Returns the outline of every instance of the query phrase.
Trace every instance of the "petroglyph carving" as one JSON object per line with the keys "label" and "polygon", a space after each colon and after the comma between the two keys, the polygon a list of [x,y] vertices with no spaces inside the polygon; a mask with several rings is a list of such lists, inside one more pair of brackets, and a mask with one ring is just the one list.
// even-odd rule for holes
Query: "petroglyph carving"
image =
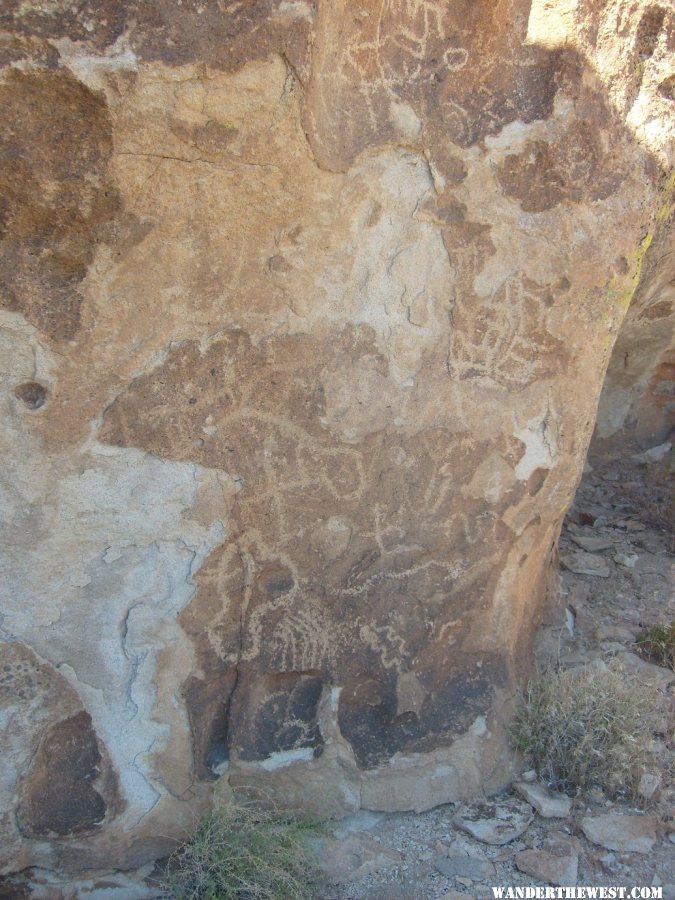
{"label": "petroglyph carving", "polygon": [[[611,346],[631,298],[639,298],[632,335],[667,335],[671,195],[664,173],[672,170],[672,11],[653,0],[548,3],[525,0],[220,0],[82,0],[67,4],[7,2],[0,45],[0,366],[2,542],[0,701],[14,727],[0,737],[0,869],[15,870],[130,868],[170,852],[212,800],[252,781],[281,800],[325,813],[425,807],[503,788],[511,774],[503,727],[518,682],[525,680],[533,629],[562,515],[579,477]],[[664,368],[652,400],[666,411],[668,375]],[[621,384],[638,371],[621,356]]]}
{"label": "petroglyph carving", "polygon": [[480,299],[474,296],[467,296],[457,303],[453,311],[453,325],[448,362],[450,376],[462,379],[486,378],[509,390],[522,390],[535,380],[552,376],[558,370],[564,355],[562,345],[546,329],[546,311],[553,301],[550,290],[527,279],[510,278],[488,298]]}

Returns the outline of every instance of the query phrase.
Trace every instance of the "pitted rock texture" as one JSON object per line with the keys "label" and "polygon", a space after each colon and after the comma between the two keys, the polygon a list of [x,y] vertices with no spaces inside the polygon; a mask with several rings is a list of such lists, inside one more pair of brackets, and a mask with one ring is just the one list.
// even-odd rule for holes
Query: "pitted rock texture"
{"label": "pitted rock texture", "polygon": [[401,2],[91,3],[5,3],[0,44],[0,271],[3,489],[2,653],[27,658],[37,674],[3,706],[3,870],[133,866],[166,853],[212,799],[249,786],[323,814],[359,809],[423,809],[501,787],[512,772],[505,732],[515,688],[528,671],[532,635],[551,571],[560,524],[581,471],[610,354],[627,310],[647,309],[655,322],[667,297],[643,304],[649,284],[664,285],[671,218],[673,12],[644,2],[532,4],[526,0]]}

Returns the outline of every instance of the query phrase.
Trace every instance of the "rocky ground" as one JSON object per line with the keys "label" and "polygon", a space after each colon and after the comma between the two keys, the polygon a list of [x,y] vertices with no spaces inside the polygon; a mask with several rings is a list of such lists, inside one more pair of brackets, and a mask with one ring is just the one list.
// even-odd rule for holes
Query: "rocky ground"
{"label": "rocky ground", "polygon": [[[322,900],[408,900],[492,897],[492,885],[588,885],[663,886],[663,898],[675,897],[675,792],[672,785],[673,737],[672,720],[658,747],[662,761],[660,783],[645,783],[641,808],[613,802],[599,790],[572,799],[553,796],[534,780],[534,772],[523,772],[523,782],[505,795],[469,805],[450,804],[422,814],[377,814],[363,811],[344,822],[322,846],[323,863],[331,885],[322,892]],[[642,660],[636,653],[635,638],[642,628],[673,620],[672,539],[668,457],[657,453],[616,464],[588,468],[565,523],[560,545],[561,581],[558,598],[545,613],[535,651],[539,668],[555,663],[566,667],[601,664],[614,657],[655,689],[668,706],[675,704],[675,673]],[[48,873],[33,872],[32,893],[18,893],[18,884],[0,889],[0,896],[122,898],[158,898],[150,868],[131,877],[117,873],[72,886],[58,882]]]}
{"label": "rocky ground", "polygon": [[[660,785],[647,783],[641,809],[611,801],[599,790],[561,804],[532,796],[532,784],[472,807],[451,804],[423,814],[380,815],[363,812],[344,824],[330,850],[328,864],[342,880],[330,895],[337,900],[411,900],[492,897],[492,885],[545,885],[550,884],[663,886],[663,897],[675,897],[675,810],[672,780],[672,723],[659,747],[662,772]],[[616,464],[588,467],[564,526],[560,547],[561,581],[558,602],[547,611],[537,644],[537,663],[541,668],[554,662],[568,668],[618,658],[626,669],[636,672],[672,705],[675,697],[675,673],[644,661],[636,654],[635,637],[645,627],[673,620],[672,494],[668,479],[668,458],[658,452]],[[525,800],[523,792],[546,813],[557,812],[547,819]],[[476,820],[484,823],[477,839]]]}

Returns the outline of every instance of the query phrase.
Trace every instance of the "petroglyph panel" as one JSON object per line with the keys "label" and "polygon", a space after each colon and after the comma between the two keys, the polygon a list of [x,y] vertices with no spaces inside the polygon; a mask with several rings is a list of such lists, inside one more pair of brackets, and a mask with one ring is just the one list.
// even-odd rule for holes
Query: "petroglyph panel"
{"label": "petroglyph panel", "polygon": [[[168,854],[212,799],[249,786],[319,813],[422,808],[503,787],[512,775],[505,730],[516,686],[528,676],[529,648],[561,521],[581,471],[613,342],[634,295],[633,333],[665,339],[670,304],[668,258],[672,198],[665,174],[672,166],[672,12],[643,0],[544,6],[524,0],[311,0],[233,2],[10,3],[0,13],[0,352],[2,555],[0,710],[3,724],[0,771],[2,869],[131,867]],[[654,382],[653,414],[667,408]],[[667,381],[667,357],[652,378]]]}
{"label": "petroglyph panel", "polygon": [[340,171],[372,144],[410,138],[433,147],[432,156],[442,158],[443,144],[449,140],[466,148],[516,119],[527,122],[550,116],[556,89],[554,79],[557,62],[554,55],[524,44],[530,3],[525,0],[501,0],[492,4],[463,1],[450,4],[429,0],[390,0],[386,3],[342,1],[318,6],[314,52],[319,62],[310,75],[305,120],[313,150],[323,166]]}
{"label": "petroglyph panel", "polygon": [[[223,684],[234,667],[239,673],[232,704],[241,690],[248,693],[242,708],[268,700],[251,686],[262,673],[315,672],[316,684],[341,682],[347,672],[369,672],[389,683],[439,640],[447,646],[455,642],[478,570],[486,571],[500,556],[500,541],[506,537],[495,511],[480,516],[481,502],[461,498],[456,473],[476,470],[491,448],[467,438],[460,444],[444,429],[430,429],[408,439],[403,433],[393,440],[389,429],[372,435],[354,448],[325,428],[325,386],[358,372],[360,359],[378,360],[374,333],[366,327],[333,333],[319,350],[309,336],[270,338],[256,347],[239,331],[217,339],[202,351],[196,344],[182,344],[159,368],[139,380],[107,410],[101,438],[119,446],[143,444],[154,454],[200,459],[201,465],[225,469],[238,488],[233,541],[216,550],[197,578],[206,584],[181,618],[201,647],[204,678]],[[189,693],[203,709],[190,711],[196,734],[213,730],[198,718],[223,716],[222,708],[213,711],[207,684],[191,684]],[[516,465],[520,443],[503,444],[505,465]],[[242,724],[230,714],[228,728],[251,731],[251,712]],[[515,481],[497,506],[519,499]],[[469,573],[468,555],[481,555]],[[242,738],[236,733],[227,738],[235,748]],[[444,627],[448,618],[454,620],[453,635]],[[425,523],[417,522],[419,509],[426,509]],[[445,458],[440,474],[435,473],[438,458]],[[447,718],[442,734],[453,726]]]}
{"label": "petroglyph panel", "polygon": [[485,378],[511,391],[521,390],[534,381],[554,375],[565,361],[566,353],[563,345],[548,332],[546,325],[547,310],[554,302],[553,291],[528,280],[509,279],[488,298],[466,297],[453,309],[453,329],[448,362],[449,373],[461,379]]}

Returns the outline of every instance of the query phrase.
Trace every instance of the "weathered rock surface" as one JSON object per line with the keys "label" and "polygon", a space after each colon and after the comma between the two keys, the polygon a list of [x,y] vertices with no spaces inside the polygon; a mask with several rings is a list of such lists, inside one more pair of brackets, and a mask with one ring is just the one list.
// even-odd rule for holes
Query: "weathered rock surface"
{"label": "weathered rock surface", "polygon": [[322,873],[330,882],[336,884],[358,880],[371,873],[400,865],[402,855],[395,852],[363,833],[354,833],[340,839],[328,838],[322,839],[315,849],[318,855]]}
{"label": "weathered rock surface", "polygon": [[568,570],[577,574],[606,578],[610,576],[610,569],[605,559],[597,553],[590,553],[583,550],[573,550],[561,556],[562,565]]}
{"label": "weathered rock surface", "polygon": [[424,808],[502,786],[511,774],[504,729],[515,685],[523,675],[560,525],[581,471],[607,362],[626,311],[648,273],[651,321],[661,321],[671,196],[673,11],[647,2],[571,3],[554,8],[538,2],[235,2],[27,4],[9,0],[0,12],[0,261],[3,545],[0,774],[2,870],[133,866],[166,852],[217,791],[251,785],[321,811]]}
{"label": "weathered rock surface", "polygon": [[578,849],[577,842],[562,833],[553,833],[543,841],[541,848],[522,851],[516,854],[514,858],[517,868],[522,872],[529,875],[538,880],[544,881],[557,886],[576,886],[577,882],[578,862]]}
{"label": "weathered rock surface", "polygon": [[544,785],[538,783],[518,782],[514,786],[518,793],[533,806],[540,815],[545,818],[565,818],[570,814],[571,804],[570,798],[558,792],[551,791]]}
{"label": "weathered rock surface", "polygon": [[614,545],[611,538],[599,535],[589,535],[581,533],[571,533],[571,540],[583,550],[592,554],[602,550],[611,549]]}
{"label": "weathered rock surface", "polygon": [[502,845],[513,841],[525,832],[534,818],[534,814],[530,805],[514,797],[504,799],[475,803],[456,815],[453,821],[461,829],[483,843],[495,845]]}
{"label": "weathered rock surface", "polygon": [[585,817],[581,822],[581,828],[588,839],[608,849],[623,852],[630,852],[649,853],[657,839],[657,822],[655,818],[650,816],[634,816],[609,813],[601,816]]}
{"label": "weathered rock surface", "polygon": [[458,876],[471,878],[477,881],[485,880],[494,875],[494,866],[488,861],[482,860],[468,856],[449,856],[439,855],[435,858],[434,863],[439,872],[447,877],[453,877]]}

